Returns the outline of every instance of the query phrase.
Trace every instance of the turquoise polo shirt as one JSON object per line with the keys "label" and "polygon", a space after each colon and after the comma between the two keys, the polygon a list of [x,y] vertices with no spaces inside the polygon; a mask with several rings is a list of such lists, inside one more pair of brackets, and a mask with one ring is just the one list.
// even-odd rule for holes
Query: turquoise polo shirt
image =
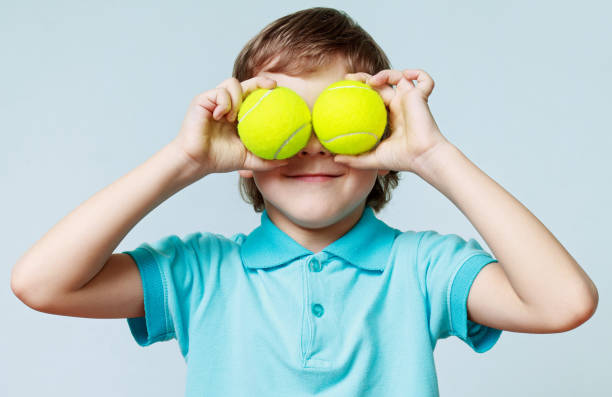
{"label": "turquoise polo shirt", "polygon": [[317,254],[304,248],[276,226],[265,211],[261,215],[261,224],[248,235],[238,233],[229,238],[213,233],[192,233],[182,239],[172,234],[152,244],[144,243],[127,253],[135,260],[140,272],[144,294],[145,317],[127,319],[130,331],[140,347],[175,338],[187,365],[186,396],[400,396],[439,396],[433,353],[437,340],[453,336],[460,338],[476,352],[482,353],[490,349],[500,337],[501,331],[467,320],[467,297],[472,282],[483,267],[496,260],[473,239],[467,241],[454,234],[442,235],[434,231],[401,231],[389,226],[376,217],[371,207],[366,207],[359,221],[347,233]]}

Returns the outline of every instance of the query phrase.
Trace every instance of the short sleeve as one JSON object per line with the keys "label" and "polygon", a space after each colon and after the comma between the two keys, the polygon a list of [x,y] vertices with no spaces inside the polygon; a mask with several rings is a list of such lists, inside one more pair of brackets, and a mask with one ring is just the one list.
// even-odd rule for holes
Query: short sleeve
{"label": "short sleeve", "polygon": [[462,340],[478,353],[483,353],[490,349],[497,341],[501,334],[501,330],[488,327],[467,319],[467,300],[470,288],[477,275],[483,267],[492,262],[498,262],[487,251],[483,250],[477,241],[473,239],[467,241],[454,234],[442,235],[434,231],[424,231],[420,237],[417,250],[417,267],[419,282],[426,298],[429,317],[429,329],[432,342],[451,336],[456,336]]}
{"label": "short sleeve", "polygon": [[199,244],[202,240],[200,232],[189,236],[183,240],[175,235],[168,236],[152,244],[144,243],[135,249],[122,252],[129,255],[133,258],[139,269],[143,288],[145,317],[127,318],[128,325],[133,337],[140,346],[147,346],[153,343],[177,338],[183,356],[187,355],[189,343],[189,325],[191,314],[201,300],[204,290],[204,279],[202,270],[201,255],[197,255]]}

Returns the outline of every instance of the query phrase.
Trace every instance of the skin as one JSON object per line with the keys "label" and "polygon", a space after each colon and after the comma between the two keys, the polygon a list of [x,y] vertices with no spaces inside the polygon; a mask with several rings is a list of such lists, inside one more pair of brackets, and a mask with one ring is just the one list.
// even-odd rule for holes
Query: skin
{"label": "skin", "polygon": [[[379,170],[394,170],[414,173],[445,195],[471,222],[486,242],[497,261],[489,264],[482,269],[472,284],[467,302],[468,319],[497,329],[535,333],[563,332],[575,328],[593,315],[598,301],[598,292],[593,282],[575,260],[544,225],[521,203],[479,168],[441,133],[428,106],[428,99],[434,87],[434,80],[423,69],[383,70],[372,76],[364,72],[346,74],[339,64],[313,74],[298,77],[261,73],[260,82],[247,80],[241,83],[248,92],[254,84],[274,83],[266,75],[299,92],[311,107],[318,94],[329,84],[342,79],[362,81],[378,91],[389,110],[390,135],[369,152],[353,156],[331,155],[323,149],[317,141],[311,141],[305,150],[286,163],[265,163],[243,154],[239,168],[241,175],[254,178],[264,197],[265,204],[274,223],[302,245],[316,252],[346,233],[359,218],[367,195]],[[343,165],[347,174],[325,186],[294,182],[285,175],[291,172],[340,170]],[[230,111],[224,91],[219,90],[217,105],[221,110],[214,109],[218,118]],[[228,150],[218,150],[219,158],[235,159],[224,154]],[[238,82],[229,80],[225,85],[233,89]],[[193,145],[192,154],[200,153],[201,149]]]}
{"label": "skin", "polygon": [[[366,198],[374,186],[377,176],[387,174],[389,170],[353,168],[347,165],[334,162],[334,155],[322,146],[313,130],[309,143],[298,153],[289,159],[286,165],[270,170],[259,171],[253,170],[239,170],[240,175],[246,178],[253,178],[263,197],[266,210],[272,222],[302,246],[316,253],[349,231],[359,220],[365,207]],[[335,82],[346,79],[347,70],[344,63],[339,58],[330,66],[312,73],[298,76],[262,71],[257,74],[275,80],[278,86],[288,87],[300,95],[307,103],[311,111],[317,98],[326,87]],[[310,173],[312,172],[340,174],[342,175],[326,182],[308,182],[286,176],[298,173]]]}

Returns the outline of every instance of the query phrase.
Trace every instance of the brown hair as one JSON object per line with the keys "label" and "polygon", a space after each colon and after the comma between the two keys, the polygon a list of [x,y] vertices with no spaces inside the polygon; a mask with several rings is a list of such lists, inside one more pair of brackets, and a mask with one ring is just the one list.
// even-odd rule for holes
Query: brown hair
{"label": "brown hair", "polygon": [[[333,8],[313,7],[284,16],[267,25],[254,37],[246,43],[234,62],[233,77],[243,81],[253,77],[267,66],[266,71],[286,74],[295,76],[304,73],[309,73],[325,67],[334,62],[338,56],[343,56],[349,73],[365,72],[373,75],[381,70],[391,68],[388,58],[371,36],[344,12]],[[399,172],[390,170],[385,176],[378,176],[374,186],[366,199],[366,205],[372,207],[376,213],[391,199],[391,190],[396,187],[399,181]],[[261,212],[265,209],[263,198],[253,179],[240,177],[239,186],[241,196],[248,203],[252,204],[256,212]],[[390,136],[390,127],[388,122],[381,139]]]}

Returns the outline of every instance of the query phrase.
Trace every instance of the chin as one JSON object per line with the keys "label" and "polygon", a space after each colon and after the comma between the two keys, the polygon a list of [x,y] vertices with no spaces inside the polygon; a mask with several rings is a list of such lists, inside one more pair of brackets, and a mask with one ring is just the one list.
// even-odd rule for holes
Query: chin
{"label": "chin", "polygon": [[335,217],[330,216],[326,213],[315,213],[317,214],[309,213],[296,214],[292,213],[286,213],[285,215],[295,224],[303,228],[312,229],[319,229],[323,228],[328,227],[336,223],[340,219]]}
{"label": "chin", "polygon": [[338,202],[333,205],[329,205],[319,202],[318,206],[314,200],[305,200],[304,202],[297,200],[285,205],[280,205],[277,203],[269,203],[279,212],[293,223],[301,227],[311,229],[318,229],[327,227],[336,223],[349,214],[354,208],[349,205],[340,206]]}

